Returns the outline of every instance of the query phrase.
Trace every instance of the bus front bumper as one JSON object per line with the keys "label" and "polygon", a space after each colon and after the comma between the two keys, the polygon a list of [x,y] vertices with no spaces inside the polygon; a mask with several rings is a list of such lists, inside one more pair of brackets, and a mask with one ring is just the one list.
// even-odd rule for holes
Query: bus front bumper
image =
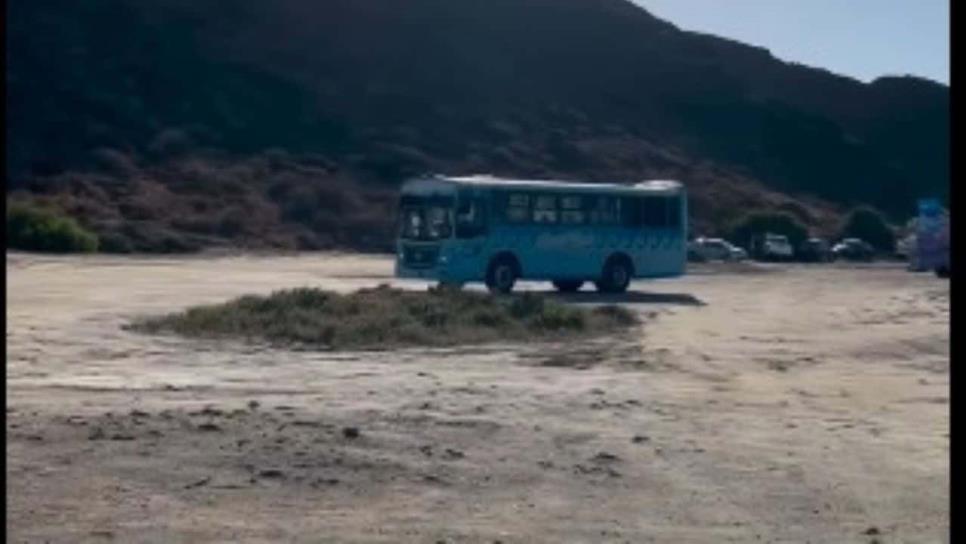
{"label": "bus front bumper", "polygon": [[401,279],[414,279],[452,283],[467,283],[476,279],[470,275],[468,270],[459,270],[453,267],[449,267],[446,262],[439,262],[430,267],[415,267],[407,266],[397,258],[394,271],[395,277]]}
{"label": "bus front bumper", "polygon": [[439,271],[437,268],[421,268],[417,269],[406,267],[397,263],[395,270],[395,277],[402,279],[415,279],[436,280],[441,279]]}
{"label": "bus front bumper", "polygon": [[397,259],[395,263],[395,277],[402,279],[418,279],[427,280],[450,281],[452,275],[447,269],[445,262],[437,262],[431,266],[418,266],[420,267],[407,266],[401,259]]}

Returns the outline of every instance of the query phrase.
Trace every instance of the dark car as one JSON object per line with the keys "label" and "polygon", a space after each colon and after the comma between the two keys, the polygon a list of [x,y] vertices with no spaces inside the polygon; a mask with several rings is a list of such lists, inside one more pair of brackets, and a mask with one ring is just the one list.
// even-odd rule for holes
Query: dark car
{"label": "dark car", "polygon": [[804,262],[828,262],[832,260],[832,252],[829,244],[826,240],[819,238],[809,238],[801,243],[798,249],[797,255],[798,259]]}
{"label": "dark car", "polygon": [[854,261],[863,261],[868,262],[873,260],[875,256],[875,250],[867,243],[857,238],[845,238],[831,249],[835,259],[842,259]]}

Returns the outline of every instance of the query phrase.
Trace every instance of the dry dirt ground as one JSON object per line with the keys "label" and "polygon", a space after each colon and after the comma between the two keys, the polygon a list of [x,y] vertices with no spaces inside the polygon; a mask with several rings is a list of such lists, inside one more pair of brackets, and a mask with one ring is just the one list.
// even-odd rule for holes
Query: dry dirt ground
{"label": "dry dirt ground", "polygon": [[[762,270],[703,267],[680,279],[638,283],[620,302],[641,311],[646,322],[631,334],[578,345],[494,345],[461,349],[354,353],[293,352],[237,343],[144,336],[120,329],[130,318],[277,288],[307,285],[346,291],[393,280],[387,259],[336,255],[164,259],[132,258],[52,258],[7,254],[7,534],[11,542],[670,542],[949,542],[949,282],[894,266],[773,268]],[[571,298],[576,304],[602,302],[591,293]]]}

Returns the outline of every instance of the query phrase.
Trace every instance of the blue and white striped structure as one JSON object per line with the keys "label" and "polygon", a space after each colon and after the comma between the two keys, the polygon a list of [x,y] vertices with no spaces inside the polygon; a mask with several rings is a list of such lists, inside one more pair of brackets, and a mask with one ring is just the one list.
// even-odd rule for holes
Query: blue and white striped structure
{"label": "blue and white striped structure", "polygon": [[[511,270],[510,288],[515,278],[554,281],[561,290],[573,290],[586,281],[596,282],[602,291],[622,291],[631,278],[654,278],[678,276],[686,271],[687,205],[685,188],[676,181],[650,181],[628,185],[503,179],[489,176],[428,176],[409,180],[402,186],[400,200],[400,227],[397,245],[396,277],[429,279],[458,284],[485,280],[492,289],[499,280],[495,262],[504,262]],[[499,285],[500,292],[510,290]]]}

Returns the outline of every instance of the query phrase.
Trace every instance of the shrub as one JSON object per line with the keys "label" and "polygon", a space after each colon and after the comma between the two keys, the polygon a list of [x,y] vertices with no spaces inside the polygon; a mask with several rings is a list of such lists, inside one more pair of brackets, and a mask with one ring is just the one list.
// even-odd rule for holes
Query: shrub
{"label": "shrub", "polygon": [[892,252],[895,248],[895,234],[883,216],[873,208],[865,206],[852,210],[845,219],[839,234],[843,238],[850,237],[862,239],[879,251]]}
{"label": "shrub", "polygon": [[636,324],[638,320],[634,313],[621,306],[609,305],[597,307],[593,311],[593,313],[607,318],[623,326],[630,326]]}
{"label": "shrub", "polygon": [[315,193],[310,187],[301,187],[287,191],[284,195],[284,200],[280,204],[283,219],[303,225],[310,226],[317,213],[317,203]]}
{"label": "shrub", "polygon": [[84,252],[95,252],[98,248],[98,239],[96,235],[83,228],[72,218],[62,215],[51,209],[43,208],[23,203],[14,203],[7,206],[7,249],[59,253]]}
{"label": "shrub", "polygon": [[744,247],[749,247],[754,236],[769,233],[777,234],[786,236],[793,247],[798,247],[808,236],[808,229],[792,215],[786,212],[759,212],[749,213],[734,223],[729,230],[732,242]]}
{"label": "shrub", "polygon": [[148,151],[155,156],[160,158],[177,156],[184,153],[191,148],[194,144],[190,135],[183,130],[175,128],[169,128],[160,132],[149,145]]}
{"label": "shrub", "polygon": [[375,181],[392,182],[412,176],[421,174],[430,168],[430,160],[420,150],[406,146],[391,144],[376,144],[356,163],[361,172],[369,173]]}
{"label": "shrub", "polygon": [[246,232],[251,216],[252,215],[239,206],[231,206],[220,214],[218,220],[217,233],[228,238],[234,238]]}
{"label": "shrub", "polygon": [[540,316],[544,311],[544,298],[537,294],[526,292],[514,298],[510,305],[510,312],[513,317],[522,319],[534,316]]}
{"label": "shrub", "polygon": [[125,254],[132,253],[134,249],[132,242],[127,236],[115,231],[101,232],[98,237],[99,241],[99,250],[105,253]]}
{"label": "shrub", "polygon": [[483,309],[473,314],[471,321],[474,325],[483,327],[496,328],[506,326],[509,321],[508,317],[503,313],[494,309]]}
{"label": "shrub", "polygon": [[134,159],[129,155],[119,150],[107,148],[101,148],[92,152],[93,157],[99,167],[104,170],[122,178],[128,178],[138,174],[138,167]]}
{"label": "shrub", "polygon": [[450,289],[435,289],[428,292],[411,292],[383,286],[346,295],[311,289],[298,289],[276,292],[267,297],[245,296],[219,305],[195,307],[180,313],[137,321],[130,328],[147,332],[170,332],[195,337],[229,337],[264,340],[277,344],[311,345],[326,349],[380,349],[409,345],[443,346],[498,341],[520,341],[565,335],[598,335],[619,330],[639,322],[634,314],[622,308],[604,307],[592,310],[568,306],[532,293],[519,296],[499,297]]}
{"label": "shrub", "polygon": [[793,201],[788,201],[778,206],[779,210],[790,213],[799,220],[805,223],[810,223],[814,222],[814,218],[811,212],[804,206],[801,203]]}
{"label": "shrub", "polygon": [[537,325],[549,330],[572,330],[579,331],[583,329],[585,325],[585,320],[584,315],[580,310],[562,305],[552,305],[544,307],[539,317],[535,320]]}
{"label": "shrub", "polygon": [[118,235],[127,239],[127,244],[131,251],[168,254],[175,253],[188,253],[195,252],[201,249],[203,243],[200,239],[191,237],[178,231],[170,229],[159,223],[139,221],[129,221],[121,223]]}

